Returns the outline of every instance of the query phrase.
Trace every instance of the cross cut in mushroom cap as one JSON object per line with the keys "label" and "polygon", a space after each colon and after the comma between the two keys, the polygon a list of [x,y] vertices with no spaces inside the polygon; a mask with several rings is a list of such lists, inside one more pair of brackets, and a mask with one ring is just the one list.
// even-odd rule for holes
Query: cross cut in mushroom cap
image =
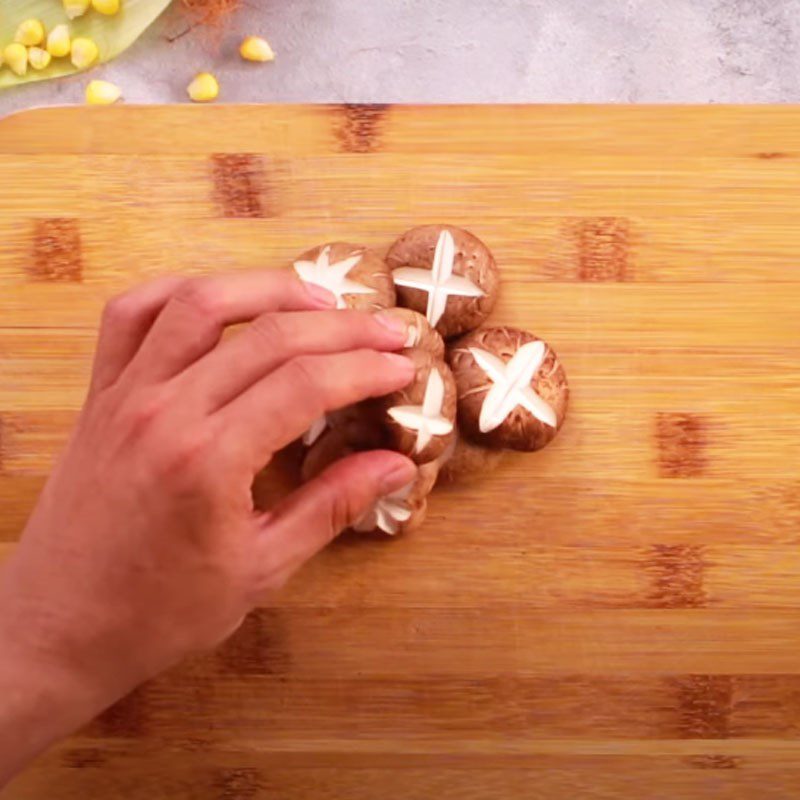
{"label": "cross cut in mushroom cap", "polygon": [[361,246],[339,242],[334,242],[309,250],[292,263],[294,271],[305,282],[320,286],[331,292],[336,298],[336,307],[340,309],[351,307],[365,310],[392,307],[395,303],[395,291],[388,267],[383,260],[370,250]]}
{"label": "cross cut in mushroom cap", "polygon": [[499,291],[499,276],[494,257],[484,243],[468,231],[449,225],[425,225],[408,230],[393,244],[386,256],[386,263],[392,271],[399,305],[425,314],[428,320],[444,338],[453,337],[475,328],[487,318],[493,307]]}
{"label": "cross cut in mushroom cap", "polygon": [[424,521],[427,510],[427,498],[435,485],[439,469],[438,463],[430,462],[419,467],[415,480],[393,493],[377,500],[352,527],[357,531],[364,532],[374,530],[380,530],[390,535],[409,532],[419,527]]}
{"label": "cross cut in mushroom cap", "polygon": [[506,363],[488,351],[475,347],[468,348],[478,364],[485,372],[493,384],[487,393],[482,404],[479,425],[480,430],[485,433],[493,430],[499,426],[518,405],[522,406],[543,423],[555,428],[557,422],[555,410],[535,392],[531,385],[534,376],[544,360],[546,349],[545,343],[539,340],[525,344],[512,356],[511,360]]}
{"label": "cross cut in mushroom cap", "polygon": [[379,423],[386,436],[386,445],[408,456],[419,465],[437,459],[449,443],[454,428],[456,409],[456,387],[451,371],[445,363],[432,357],[429,352],[413,348],[402,352],[415,364],[416,371],[414,380],[404,388],[379,399],[376,404]]}
{"label": "cross cut in mushroom cap", "polygon": [[445,385],[439,370],[435,365],[429,373],[422,405],[410,405],[396,406],[388,409],[389,416],[404,427],[417,432],[414,453],[418,454],[422,452],[434,436],[443,436],[450,433],[453,429],[453,422],[445,417],[442,412],[445,396]]}
{"label": "cross cut in mushroom cap", "polygon": [[415,483],[411,482],[397,491],[377,500],[372,507],[353,524],[353,529],[360,532],[365,532],[378,529],[390,535],[396,535],[402,524],[406,522],[411,518],[413,511],[408,499]]}
{"label": "cross cut in mushroom cap", "polygon": [[526,331],[508,327],[482,328],[465,336],[448,350],[448,358],[458,386],[458,415],[459,427],[466,437],[485,447],[499,447],[527,451],[538,450],[554,438],[565,417],[569,393],[565,372],[556,355],[545,343]]}
{"label": "cross cut in mushroom cap", "polygon": [[436,246],[432,265],[429,270],[410,267],[401,267],[393,271],[393,278],[396,285],[425,291],[428,295],[426,317],[433,328],[437,325],[445,311],[449,296],[480,297],[484,295],[484,291],[467,278],[453,274],[455,255],[455,244],[452,234],[445,228],[440,234]]}

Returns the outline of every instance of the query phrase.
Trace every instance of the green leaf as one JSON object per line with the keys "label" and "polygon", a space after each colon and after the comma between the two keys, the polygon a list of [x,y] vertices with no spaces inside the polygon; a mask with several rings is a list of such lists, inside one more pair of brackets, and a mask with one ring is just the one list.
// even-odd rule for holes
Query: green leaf
{"label": "green leaf", "polygon": [[[48,33],[57,24],[68,23],[72,38],[84,37],[93,38],[99,49],[99,63],[111,60],[128,48],[167,7],[172,0],[123,0],[120,12],[113,16],[105,16],[91,9],[81,17],[70,21],[64,12],[61,0],[0,0],[0,50],[13,41],[17,27],[23,21],[31,18],[40,19]],[[79,72],[67,57],[54,59],[46,69],[39,71],[29,68],[27,74],[21,77],[13,73],[7,65],[0,66],[0,89],[24,83],[54,78]]]}

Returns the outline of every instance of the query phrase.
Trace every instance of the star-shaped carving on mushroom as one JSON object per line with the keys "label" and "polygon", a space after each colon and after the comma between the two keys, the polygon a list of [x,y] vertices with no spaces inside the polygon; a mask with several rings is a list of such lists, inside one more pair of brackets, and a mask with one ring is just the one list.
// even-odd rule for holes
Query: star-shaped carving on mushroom
{"label": "star-shaped carving on mushroom", "polygon": [[399,267],[393,271],[394,283],[400,286],[422,290],[428,293],[426,316],[431,325],[435,327],[444,313],[449,296],[480,297],[484,295],[483,290],[465,277],[453,274],[455,258],[455,244],[452,234],[444,228],[438,237],[431,269],[425,269],[409,267]]}
{"label": "star-shaped carving on mushroom", "polygon": [[362,253],[357,253],[347,258],[332,264],[330,262],[330,245],[322,248],[315,261],[297,261],[292,265],[302,281],[323,287],[336,296],[336,308],[341,309],[346,308],[345,295],[357,295],[374,294],[375,290],[347,277],[348,273],[358,264],[362,257]]}
{"label": "star-shaped carving on mushroom", "polygon": [[413,488],[413,481],[397,491],[377,500],[373,506],[352,525],[353,529],[360,532],[364,532],[379,529],[390,535],[396,535],[401,525],[412,517],[412,510],[407,500]]}
{"label": "star-shaped carving on mushroom", "polygon": [[539,340],[524,344],[517,350],[509,361],[505,362],[497,356],[480,348],[470,347],[469,351],[492,382],[482,404],[479,421],[479,430],[484,433],[497,429],[517,406],[522,406],[542,423],[555,428],[557,424],[557,417],[553,408],[535,392],[531,385],[533,378],[546,356],[546,344]]}
{"label": "star-shaped carving on mushroom", "polygon": [[435,367],[430,370],[426,385],[422,405],[412,405],[396,406],[388,409],[388,414],[395,422],[408,429],[418,431],[414,449],[415,453],[421,453],[430,442],[433,436],[443,436],[449,434],[453,428],[453,422],[443,416],[442,411],[445,395],[445,386],[441,375]]}

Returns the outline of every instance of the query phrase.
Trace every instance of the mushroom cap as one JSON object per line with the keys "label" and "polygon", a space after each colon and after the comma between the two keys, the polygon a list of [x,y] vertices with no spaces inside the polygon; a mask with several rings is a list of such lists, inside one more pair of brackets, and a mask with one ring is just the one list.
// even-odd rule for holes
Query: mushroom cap
{"label": "mushroom cap", "polygon": [[[452,235],[455,247],[452,275],[467,279],[483,293],[479,296],[465,296],[449,293],[443,314],[434,326],[445,339],[460,335],[477,327],[486,320],[495,304],[499,291],[499,273],[494,257],[488,247],[472,233],[454,226],[436,224],[416,227],[403,234],[391,247],[385,261],[394,274],[397,269],[409,268],[431,271],[439,237],[445,229]],[[430,294],[423,289],[400,286],[396,275],[395,285],[398,305],[426,314]]]}
{"label": "mushroom cap", "polygon": [[352,530],[362,534],[394,537],[412,532],[420,528],[424,522],[427,514],[427,498],[423,498],[414,504],[406,504],[405,511],[406,517],[402,520],[394,520],[395,529],[391,531],[384,530],[375,524],[376,518],[371,510],[366,513],[364,517],[352,526]]}
{"label": "mushroom cap", "polygon": [[458,418],[460,428],[465,437],[485,447],[532,451],[539,450],[551,441],[563,425],[568,405],[569,389],[565,372],[555,352],[544,342],[529,332],[509,327],[487,327],[470,333],[448,347],[448,357],[458,388]]}
{"label": "mushroom cap", "polygon": [[416,365],[416,376],[409,385],[380,399],[377,403],[381,419],[386,429],[388,446],[410,457],[419,465],[435,460],[446,448],[453,434],[456,411],[456,385],[449,368],[445,363],[434,359],[429,353],[418,349],[409,349],[403,352]]}
{"label": "mushroom cap", "polygon": [[[373,251],[360,245],[343,242],[331,242],[314,247],[298,256],[293,263],[294,270],[304,280],[324,286],[341,297],[339,307],[347,307],[360,310],[377,310],[395,306],[396,297],[391,272],[385,262]],[[345,263],[350,259],[354,260],[350,267]]]}
{"label": "mushroom cap", "polygon": [[371,509],[354,525],[354,529],[360,532],[375,531],[390,535],[397,535],[414,531],[420,527],[426,518],[428,497],[436,482],[439,468],[437,462],[430,462],[419,467],[416,479],[409,485],[398,492],[394,493],[389,499],[400,505],[407,517],[401,520],[395,520],[396,529],[392,532],[381,529],[377,524],[377,517]]}

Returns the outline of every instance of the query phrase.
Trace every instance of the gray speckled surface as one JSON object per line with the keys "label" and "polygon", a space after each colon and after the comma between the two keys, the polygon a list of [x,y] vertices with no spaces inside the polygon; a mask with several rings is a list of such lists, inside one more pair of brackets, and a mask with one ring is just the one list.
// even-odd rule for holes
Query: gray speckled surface
{"label": "gray speckled surface", "polygon": [[[120,83],[129,102],[184,102],[186,85],[196,71],[209,68],[219,74],[225,102],[796,102],[800,100],[800,0],[248,0],[245,10],[234,18],[218,45],[196,32],[171,43],[166,39],[182,27],[171,12],[157,22],[139,42],[116,61],[91,73]],[[81,102],[87,76],[13,89],[0,94],[0,114],[37,105]],[[264,66],[245,65],[236,53],[241,35],[258,32],[267,37],[279,56],[275,63]]]}

